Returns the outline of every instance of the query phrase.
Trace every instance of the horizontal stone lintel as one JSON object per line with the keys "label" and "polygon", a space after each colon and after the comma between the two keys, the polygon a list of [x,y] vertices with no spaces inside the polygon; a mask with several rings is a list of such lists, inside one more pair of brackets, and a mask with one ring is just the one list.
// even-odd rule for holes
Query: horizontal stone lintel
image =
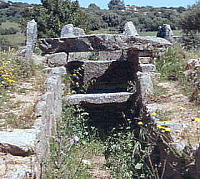
{"label": "horizontal stone lintel", "polygon": [[63,100],[71,105],[86,104],[88,103],[91,104],[107,104],[122,103],[127,102],[133,94],[134,93],[124,92],[120,92],[118,93],[110,93],[92,94],[74,94],[76,95],[66,96]]}
{"label": "horizontal stone lintel", "polygon": [[66,38],[55,38],[39,39],[39,46],[40,48],[43,52],[43,54],[49,54],[61,52],[87,52],[108,51],[114,51],[124,49],[124,50],[145,51],[152,51],[165,48],[171,45],[172,44],[168,41],[162,38],[152,37],[132,36],[129,36],[114,34],[96,34],[92,35],[88,35],[76,37]]}

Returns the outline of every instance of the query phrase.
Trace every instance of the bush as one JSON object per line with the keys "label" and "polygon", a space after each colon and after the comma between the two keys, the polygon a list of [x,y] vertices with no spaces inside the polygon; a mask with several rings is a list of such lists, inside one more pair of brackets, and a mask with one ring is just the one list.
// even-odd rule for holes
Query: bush
{"label": "bush", "polygon": [[18,31],[19,33],[18,29],[12,27],[8,28],[4,28],[6,29],[0,28],[0,35],[5,35],[16,34]]}
{"label": "bush", "polygon": [[40,5],[35,5],[32,9],[28,8],[24,10],[23,15],[24,20],[23,20],[21,24],[25,31],[25,28],[28,20],[34,19],[37,23],[38,31],[38,36],[46,38],[47,37],[59,37],[62,27],[67,24],[72,24],[81,28],[87,29],[87,17],[85,13],[81,10],[79,6],[78,1],[74,1],[72,2],[69,0],[62,1],[60,0],[43,0],[42,2],[42,6]]}
{"label": "bush", "polygon": [[0,89],[6,89],[14,86],[16,82],[22,79],[22,78],[26,78],[32,76],[34,73],[34,71],[36,68],[32,62],[30,61],[23,61],[23,60],[18,58],[15,51],[11,50],[7,51],[6,53],[6,51],[0,52]]}
{"label": "bush", "polygon": [[196,48],[200,47],[200,39],[199,35],[200,31],[200,2],[193,6],[187,11],[183,14],[181,19],[180,20],[180,25],[182,29],[185,34],[183,40],[184,45],[188,48],[190,49],[192,48]]}
{"label": "bush", "polygon": [[180,47],[172,47],[167,50],[167,51],[164,55],[160,56],[156,62],[156,66],[157,70],[161,73],[163,79],[172,80],[176,80],[180,79],[183,75],[184,66],[183,63],[183,59],[184,59],[186,54],[185,53]]}

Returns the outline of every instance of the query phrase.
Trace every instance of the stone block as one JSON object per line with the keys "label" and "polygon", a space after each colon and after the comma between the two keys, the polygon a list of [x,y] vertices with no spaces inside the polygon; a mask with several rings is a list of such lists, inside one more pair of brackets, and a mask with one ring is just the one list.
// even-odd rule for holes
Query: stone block
{"label": "stone block", "polygon": [[26,44],[25,57],[27,58],[31,58],[32,55],[36,44],[37,38],[37,24],[34,19],[32,20],[29,22],[28,21],[27,27],[27,31],[26,33],[27,37]]}
{"label": "stone block", "polygon": [[61,53],[57,53],[44,56],[47,58],[47,63],[49,67],[54,67],[63,66],[67,64],[67,58],[68,58],[66,53],[62,52]]}
{"label": "stone block", "polygon": [[152,83],[151,75],[149,73],[141,72],[137,72],[137,81],[138,85],[137,88],[139,91],[139,95],[140,93],[143,101],[143,104],[147,103],[145,102],[148,101],[149,95],[153,93],[154,88],[153,87],[153,81]]}
{"label": "stone block", "polygon": [[83,29],[79,28],[73,26],[73,24],[70,24],[66,25],[62,28],[61,33],[61,37],[68,37],[68,38],[72,37],[85,35],[85,33]]}
{"label": "stone block", "polygon": [[139,66],[139,70],[142,72],[151,73],[156,71],[156,66],[152,64],[140,64]]}
{"label": "stone block", "polygon": [[139,57],[139,63],[143,64],[147,64],[151,63],[152,59],[152,57]]}
{"label": "stone block", "polygon": [[140,34],[138,34],[136,29],[132,21],[130,21],[125,24],[125,25],[123,34],[126,35],[134,36],[138,36]]}
{"label": "stone block", "polygon": [[80,86],[87,86],[88,88],[88,93],[112,92],[127,91],[127,86],[129,81],[133,81],[134,79],[133,66],[132,62],[124,61],[73,61],[68,63],[66,67],[69,74],[73,74],[75,71],[79,71],[78,77],[74,77],[74,82],[78,82]]}
{"label": "stone block", "polygon": [[92,94],[78,94],[65,97],[65,101],[72,105],[83,104],[88,104],[86,103],[93,104],[111,104],[115,103],[115,104],[127,102],[133,94],[131,93],[125,92],[122,92],[118,93],[110,93]]}
{"label": "stone block", "polygon": [[94,35],[88,35],[76,37],[66,38],[56,38],[40,39],[39,42],[39,46],[41,50],[42,50],[44,54],[49,54],[63,52],[87,52],[108,51],[125,50],[132,49],[136,51],[147,51],[152,52],[153,50],[157,50],[165,48],[170,46],[171,44],[170,42],[162,38],[150,37],[133,36],[129,36],[114,34],[96,34]]}
{"label": "stone block", "polygon": [[4,131],[0,131],[0,151],[7,152],[5,153],[10,153],[13,155],[24,156],[28,156],[33,154],[34,153],[35,141],[36,143],[37,130],[33,129],[16,129],[11,132]]}

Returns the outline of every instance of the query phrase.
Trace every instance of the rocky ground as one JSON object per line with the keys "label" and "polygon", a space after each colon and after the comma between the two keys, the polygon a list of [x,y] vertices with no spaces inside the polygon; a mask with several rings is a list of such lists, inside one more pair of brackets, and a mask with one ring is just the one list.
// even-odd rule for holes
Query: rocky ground
{"label": "rocky ground", "polygon": [[167,128],[172,135],[174,142],[177,143],[182,144],[184,148],[184,144],[189,144],[194,147],[198,147],[200,138],[199,130],[200,126],[200,106],[196,105],[195,104],[195,103],[190,101],[190,100],[183,92],[180,85],[178,82],[170,81],[166,81],[164,82],[159,82],[156,84],[160,93],[160,95],[152,97],[152,107],[157,110],[154,118],[157,122],[159,129],[161,124],[161,126],[162,126],[168,127]]}
{"label": "rocky ground", "polygon": [[110,174],[109,176],[109,171],[105,169],[104,163],[105,165],[106,161],[104,156],[103,156],[97,155],[99,156],[94,156],[94,157],[88,160],[91,164],[91,168],[89,170],[88,168],[88,173],[95,179],[111,179]]}
{"label": "rocky ground", "polygon": [[32,78],[26,79],[15,86],[13,90],[10,90],[8,94],[4,103],[0,107],[0,153],[0,178],[3,179],[16,179],[21,177],[34,178],[33,164],[35,159],[31,152],[26,153],[29,151],[29,146],[24,146],[29,144],[29,142],[36,136],[30,129],[34,122],[34,107],[36,103],[40,98],[42,91],[41,85],[43,84],[44,76],[41,75],[41,73],[36,73]]}

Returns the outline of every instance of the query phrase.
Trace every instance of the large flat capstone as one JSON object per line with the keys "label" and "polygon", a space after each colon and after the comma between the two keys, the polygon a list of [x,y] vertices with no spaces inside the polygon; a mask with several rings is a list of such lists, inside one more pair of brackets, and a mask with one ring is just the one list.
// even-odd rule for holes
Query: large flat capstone
{"label": "large flat capstone", "polygon": [[105,104],[122,103],[127,102],[130,98],[133,93],[125,92],[120,92],[118,93],[110,93],[92,94],[79,94],[68,96],[67,96],[63,99],[70,104],[72,105],[83,104],[88,104],[86,103],[93,104]]}
{"label": "large flat capstone", "polygon": [[157,50],[160,48],[165,48],[171,45],[172,44],[168,41],[162,38],[152,37],[130,36],[114,34],[96,34],[92,35],[88,35],[76,37],[64,38],[54,38],[40,39],[39,42],[39,46],[41,50],[42,50],[44,54],[49,54],[61,52],[87,52],[108,51],[114,51],[122,49],[128,50],[129,49],[140,51],[152,51],[156,49]]}

